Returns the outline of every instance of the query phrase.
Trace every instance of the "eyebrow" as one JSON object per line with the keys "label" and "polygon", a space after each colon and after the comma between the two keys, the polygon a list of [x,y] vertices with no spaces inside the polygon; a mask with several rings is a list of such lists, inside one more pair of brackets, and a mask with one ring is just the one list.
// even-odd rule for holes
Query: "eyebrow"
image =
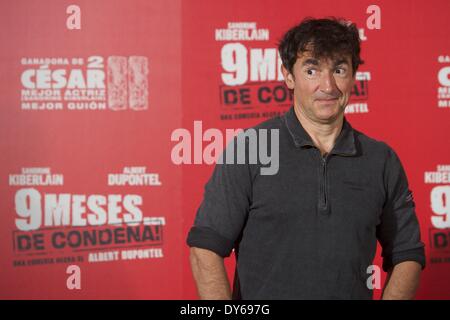
{"label": "eyebrow", "polygon": [[348,61],[345,59],[341,59],[334,62],[334,67],[344,64],[345,64],[349,65]]}
{"label": "eyebrow", "polygon": [[[311,58],[309,58],[304,61],[303,60],[302,66],[311,65],[319,66],[319,62],[317,59]],[[345,59],[339,59],[333,63],[333,67],[336,67],[340,65],[345,64],[349,65],[348,61]]]}
{"label": "eyebrow", "polygon": [[319,65],[319,61],[317,59],[309,58],[304,61],[303,60],[302,66],[309,65],[313,65],[317,66]]}

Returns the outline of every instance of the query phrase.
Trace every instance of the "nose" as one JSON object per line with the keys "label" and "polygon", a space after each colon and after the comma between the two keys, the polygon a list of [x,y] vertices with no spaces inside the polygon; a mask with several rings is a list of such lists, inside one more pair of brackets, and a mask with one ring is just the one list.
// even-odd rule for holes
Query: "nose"
{"label": "nose", "polygon": [[329,94],[335,93],[337,90],[335,79],[332,72],[328,71],[324,72],[322,72],[320,80],[320,84],[319,89],[323,92]]}

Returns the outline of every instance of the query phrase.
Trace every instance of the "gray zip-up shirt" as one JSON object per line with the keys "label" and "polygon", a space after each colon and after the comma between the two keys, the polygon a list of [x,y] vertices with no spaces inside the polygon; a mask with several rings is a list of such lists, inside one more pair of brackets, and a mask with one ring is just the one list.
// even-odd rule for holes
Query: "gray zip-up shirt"
{"label": "gray zip-up shirt", "polygon": [[346,119],[332,151],[323,156],[315,146],[311,138],[301,125],[292,107],[287,113],[259,124],[255,129],[279,129],[279,169],[276,175],[260,175],[261,164],[216,164],[213,174],[205,187],[204,199],[199,208],[192,228],[187,239],[188,246],[212,250],[223,257],[229,256],[234,248],[237,259],[233,295],[233,299],[372,299],[372,290],[367,287],[368,266],[372,264],[378,239],[382,247],[383,269],[388,270],[398,263],[405,261],[416,261],[425,267],[424,246],[420,239],[420,232],[413,199],[403,167],[397,155],[387,144],[375,140],[352,128]]}

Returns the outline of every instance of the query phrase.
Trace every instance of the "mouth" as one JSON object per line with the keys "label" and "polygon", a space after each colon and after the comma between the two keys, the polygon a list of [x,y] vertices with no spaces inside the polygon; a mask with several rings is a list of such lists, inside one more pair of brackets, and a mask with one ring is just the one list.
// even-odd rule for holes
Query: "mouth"
{"label": "mouth", "polygon": [[337,100],[338,102],[338,98],[334,98],[330,99],[316,99],[316,101],[322,104],[334,104]]}

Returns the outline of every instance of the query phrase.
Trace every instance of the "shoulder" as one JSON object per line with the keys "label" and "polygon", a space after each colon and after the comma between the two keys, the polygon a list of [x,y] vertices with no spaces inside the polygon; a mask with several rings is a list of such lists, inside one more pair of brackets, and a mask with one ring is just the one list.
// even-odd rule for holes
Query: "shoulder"
{"label": "shoulder", "polygon": [[379,140],[369,136],[367,134],[363,133],[359,130],[353,129],[356,141],[360,144],[364,152],[372,156],[376,156],[380,157],[385,160],[397,157],[397,155],[395,151],[389,144],[384,141]]}
{"label": "shoulder", "polygon": [[368,161],[372,169],[375,170],[380,169],[384,177],[389,176],[396,176],[399,174],[403,174],[404,170],[402,162],[396,151],[387,142],[375,139],[357,130],[354,130],[355,137],[355,141],[359,144],[362,151],[362,157]]}

